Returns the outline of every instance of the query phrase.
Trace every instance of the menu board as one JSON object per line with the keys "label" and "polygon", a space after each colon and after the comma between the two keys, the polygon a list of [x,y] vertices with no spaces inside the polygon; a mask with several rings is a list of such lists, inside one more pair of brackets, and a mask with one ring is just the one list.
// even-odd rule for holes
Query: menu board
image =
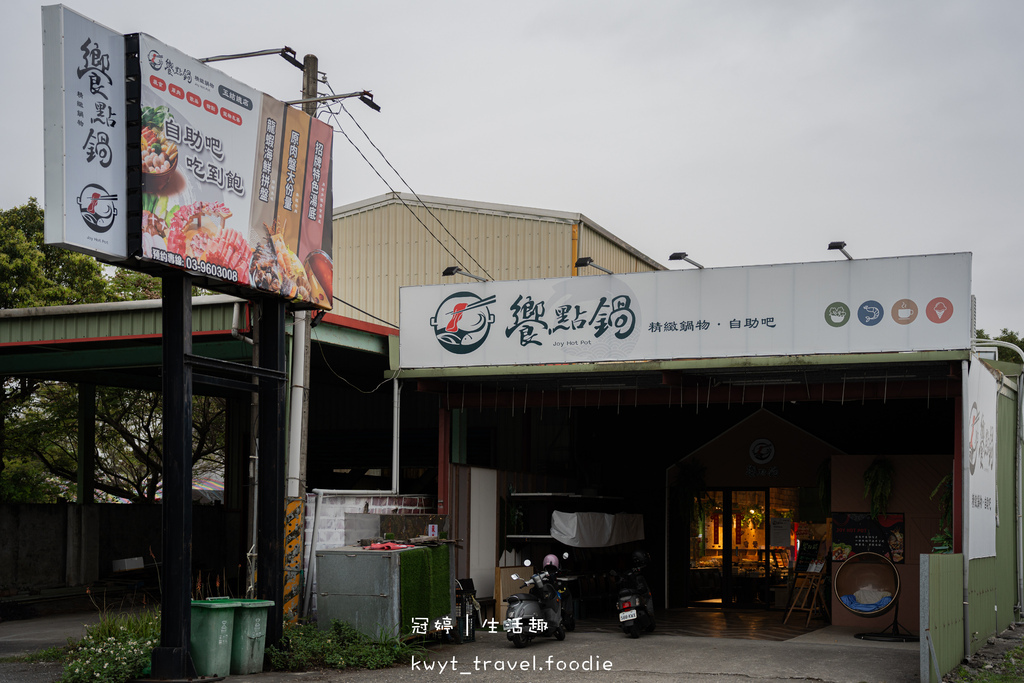
{"label": "menu board", "polygon": [[880,515],[876,518],[867,513],[834,513],[832,535],[832,560],[843,561],[856,554],[863,552],[873,552],[883,556],[895,563],[904,563],[905,522],[903,513]]}
{"label": "menu board", "polygon": [[822,541],[818,540],[801,540],[795,566],[795,572],[821,571],[819,565],[817,570],[811,569],[811,565],[815,564],[820,552]]}

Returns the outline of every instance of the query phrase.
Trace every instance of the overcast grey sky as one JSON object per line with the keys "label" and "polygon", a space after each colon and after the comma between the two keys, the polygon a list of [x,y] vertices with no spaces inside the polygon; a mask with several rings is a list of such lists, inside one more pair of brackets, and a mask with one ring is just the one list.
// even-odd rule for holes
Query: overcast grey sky
{"label": "overcast grey sky", "polygon": [[[973,291],[978,299],[978,325],[993,333],[1004,327],[1024,332],[1024,309],[1018,301],[1024,189],[1024,4],[1018,0],[942,1],[936,0],[627,2],[558,0],[505,2],[186,0],[162,3],[115,0],[76,0],[66,6],[119,32],[145,32],[195,57],[289,46],[301,55],[315,53],[335,92],[372,89],[382,113],[350,100],[348,109],[417,193],[582,213],[665,265],[671,251],[685,251],[707,267],[841,259],[827,242],[845,239],[854,258],[973,251]],[[7,105],[0,114],[5,155],[0,209],[43,198],[40,2],[7,0],[1,33]],[[344,137],[336,137],[334,203],[336,207],[390,191]],[[226,73],[281,100],[298,99],[302,73],[276,56],[219,64]],[[342,126],[396,190],[407,191],[344,114]]]}

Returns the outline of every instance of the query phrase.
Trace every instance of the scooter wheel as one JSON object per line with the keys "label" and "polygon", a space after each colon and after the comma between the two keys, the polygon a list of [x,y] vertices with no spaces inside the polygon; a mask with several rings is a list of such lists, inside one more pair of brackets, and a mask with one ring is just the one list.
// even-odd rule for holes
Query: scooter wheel
{"label": "scooter wheel", "polygon": [[566,630],[563,625],[560,624],[555,630],[554,633],[556,640],[561,641],[565,640],[566,634]]}
{"label": "scooter wheel", "polygon": [[645,628],[645,631],[649,633],[654,631],[655,629],[655,622],[653,618],[652,617],[649,621],[649,622]]}
{"label": "scooter wheel", "polygon": [[629,626],[627,634],[631,638],[638,639],[640,636],[640,629],[635,622]]}
{"label": "scooter wheel", "polygon": [[513,633],[511,638],[513,643],[514,647],[518,648],[522,648],[526,646],[528,642],[526,638],[523,634]]}
{"label": "scooter wheel", "polygon": [[563,623],[565,630],[570,632],[575,630],[576,625],[575,616],[571,616],[564,620],[563,619]]}

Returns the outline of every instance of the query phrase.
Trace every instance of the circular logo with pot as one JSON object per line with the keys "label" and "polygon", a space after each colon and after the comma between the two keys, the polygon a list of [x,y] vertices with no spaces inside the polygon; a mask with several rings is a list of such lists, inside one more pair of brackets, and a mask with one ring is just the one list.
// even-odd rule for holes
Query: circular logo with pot
{"label": "circular logo with pot", "polygon": [[754,463],[762,465],[768,463],[774,458],[775,452],[775,448],[773,442],[765,437],[752,442],[749,449],[749,454],[751,459]]}
{"label": "circular logo with pot", "polygon": [[115,203],[117,195],[110,195],[102,186],[95,184],[89,184],[83,189],[78,198],[79,211],[82,219],[91,230],[98,233],[103,233],[109,230],[114,223],[117,213]]}
{"label": "circular logo with pot", "polygon": [[450,295],[443,301],[430,321],[436,338],[443,348],[452,353],[459,354],[467,354],[479,348],[486,340],[495,318],[489,307],[495,303],[495,295],[483,298],[473,293],[464,291]]}

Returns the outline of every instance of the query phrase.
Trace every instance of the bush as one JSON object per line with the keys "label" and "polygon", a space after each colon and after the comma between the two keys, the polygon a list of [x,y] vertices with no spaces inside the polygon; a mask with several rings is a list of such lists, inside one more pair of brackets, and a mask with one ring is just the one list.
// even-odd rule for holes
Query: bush
{"label": "bush", "polygon": [[101,614],[100,621],[87,629],[86,635],[78,645],[71,650],[66,659],[61,683],[107,682],[118,683],[141,676],[150,664],[152,651],[159,641],[160,619],[158,610],[148,610],[140,613]]}
{"label": "bush", "polygon": [[413,655],[425,656],[426,651],[423,647],[405,642],[397,636],[381,630],[375,639],[364,635],[349,624],[335,620],[327,630],[321,630],[316,624],[299,624],[286,628],[278,645],[266,648],[271,667],[276,670],[303,671],[330,668],[340,669],[348,667],[354,668],[379,669],[410,661]]}

